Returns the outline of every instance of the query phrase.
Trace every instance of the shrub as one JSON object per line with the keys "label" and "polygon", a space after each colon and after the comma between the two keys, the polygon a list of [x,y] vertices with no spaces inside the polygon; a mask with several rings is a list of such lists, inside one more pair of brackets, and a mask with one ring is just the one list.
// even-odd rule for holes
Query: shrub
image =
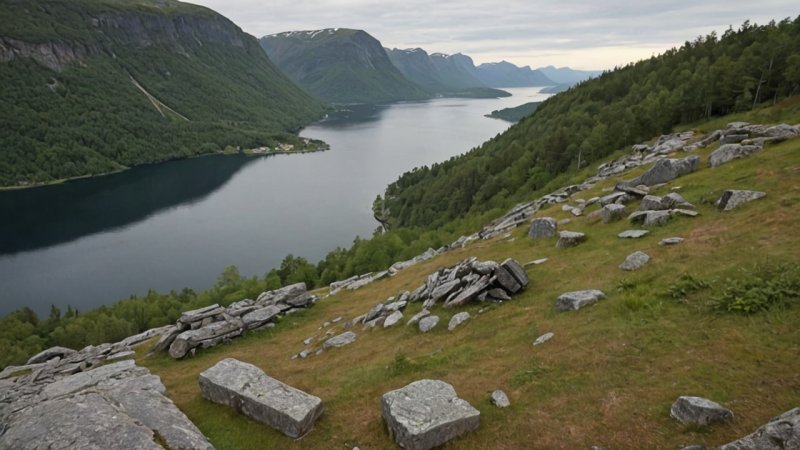
{"label": "shrub", "polygon": [[740,277],[726,280],[726,286],[722,291],[720,295],[714,298],[714,308],[724,311],[745,314],[752,314],[770,309],[774,307],[786,307],[792,302],[800,299],[800,265],[794,263],[777,265],[757,265],[751,270],[742,272]]}

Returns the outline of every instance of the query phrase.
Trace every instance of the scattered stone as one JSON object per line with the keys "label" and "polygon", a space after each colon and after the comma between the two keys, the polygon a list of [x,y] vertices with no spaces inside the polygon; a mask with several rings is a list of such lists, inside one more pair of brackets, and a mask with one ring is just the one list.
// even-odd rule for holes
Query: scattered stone
{"label": "scattered stone", "polygon": [[545,343],[554,337],[554,333],[552,332],[547,332],[536,339],[533,343],[534,346],[538,346],[543,344]]}
{"label": "scattered stone", "polygon": [[638,209],[638,211],[647,211],[667,209],[662,207],[662,197],[651,195],[646,195],[642,200]]}
{"label": "scattered stone", "polygon": [[635,239],[640,238],[648,234],[650,232],[647,230],[627,230],[618,234],[618,238],[629,239]]}
{"label": "scattered stone", "polygon": [[434,315],[432,316],[427,316],[423,318],[419,321],[419,330],[424,333],[429,331],[435,327],[439,322],[439,317]]}
{"label": "scattered stone", "polygon": [[628,256],[625,260],[619,267],[621,269],[627,271],[633,271],[638,269],[644,266],[650,259],[649,255],[645,253],[640,251],[636,251]]}
{"label": "scattered stone", "polygon": [[678,237],[669,237],[671,238],[666,238],[660,241],[658,245],[667,246],[674,245],[682,243],[684,240],[684,238]]}
{"label": "scattered stone", "polygon": [[304,349],[298,354],[300,358],[305,359],[313,353],[313,351],[309,349]]}
{"label": "scattered stone", "polygon": [[781,450],[796,449],[800,448],[800,408],[794,408],[772,419],[753,433],[740,439],[724,445],[719,448],[719,450]]}
{"label": "scattered stone", "polygon": [[357,339],[357,335],[353,331],[348,331],[327,340],[323,344],[323,350],[331,347],[335,347],[339,348],[352,343]]}
{"label": "scattered stone", "polygon": [[710,400],[701,397],[685,396],[680,396],[673,404],[670,411],[670,416],[685,424],[708,425],[714,423],[729,421],[733,419],[733,412]]}
{"label": "scattered stone", "polygon": [[726,190],[719,199],[716,204],[721,211],[729,211],[734,209],[745,203],[762,198],[767,194],[763,192],[744,190]]}
{"label": "scattered stone", "polygon": [[683,159],[662,159],[657,161],[653,167],[639,177],[626,184],[634,186],[642,184],[646,186],[651,186],[662,183],[665,183],[681,176],[695,171],[698,167],[700,158],[697,156],[690,156]]}
{"label": "scattered stone", "polygon": [[448,325],[448,331],[451,331],[461,324],[470,319],[470,314],[465,311],[456,314],[452,317]]}
{"label": "scattered stone", "polygon": [[584,290],[582,291],[567,292],[558,297],[555,307],[559,311],[565,311],[578,310],[586,306],[594,303],[607,296],[602,291],[596,290]]}
{"label": "scattered stone", "polygon": [[528,262],[524,264],[523,268],[528,268],[533,266],[542,264],[548,261],[548,258],[540,258],[542,259],[533,260]]}
{"label": "scattered stone", "polygon": [[309,345],[314,342],[315,337],[309,337],[303,341],[304,345],[308,346]]}
{"label": "scattered stone", "polygon": [[622,219],[624,217],[626,208],[624,205],[616,204],[610,204],[603,206],[600,210],[600,215],[603,223],[608,223]]}
{"label": "scattered stone", "polygon": [[709,156],[708,165],[713,168],[720,166],[734,160],[746,157],[760,150],[761,147],[753,145],[727,144],[726,145],[722,145]]}
{"label": "scattered stone", "polygon": [[505,408],[510,406],[510,402],[505,392],[499,389],[492,392],[490,399],[492,403],[496,406],[500,408]]}
{"label": "scattered stone", "polygon": [[443,381],[426,379],[414,382],[400,389],[385,393],[382,398],[382,414],[391,436],[398,445],[406,450],[427,450],[444,444],[454,438],[478,428],[480,421],[480,412],[464,400],[459,398],[451,385]]}
{"label": "scattered stone", "polygon": [[533,239],[542,239],[551,238],[556,235],[557,227],[557,223],[555,219],[549,217],[533,218],[528,234],[528,236]]}
{"label": "scattered stone", "polygon": [[199,380],[201,395],[208,400],[231,407],[252,419],[270,426],[293,438],[298,438],[306,434],[323,411],[322,401],[317,397],[306,393],[268,376],[256,366],[229,358],[223,360],[200,374]]}
{"label": "scattered stone", "polygon": [[386,318],[383,324],[383,327],[386,328],[392,327],[401,321],[403,317],[403,313],[400,311],[395,311]]}
{"label": "scattered stone", "polygon": [[584,233],[567,231],[560,231],[559,234],[559,239],[556,245],[557,248],[564,248],[573,247],[578,245],[586,240],[586,237]]}
{"label": "scattered stone", "polygon": [[422,310],[413,316],[408,321],[406,325],[408,326],[413,325],[419,322],[421,319],[430,315],[430,311],[426,309],[423,308]]}

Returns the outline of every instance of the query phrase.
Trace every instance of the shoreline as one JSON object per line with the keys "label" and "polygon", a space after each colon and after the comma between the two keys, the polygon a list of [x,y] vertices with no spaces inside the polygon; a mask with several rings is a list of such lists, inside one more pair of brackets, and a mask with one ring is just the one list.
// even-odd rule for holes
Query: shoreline
{"label": "shoreline", "polygon": [[162,161],[146,162],[104,173],[82,175],[54,180],[46,182],[20,186],[0,186],[0,193],[18,191],[59,185],[64,183],[108,176],[124,172],[142,166],[167,163],[212,156],[220,156],[241,155],[249,157],[257,157],[279,155],[300,154],[322,152],[330,150],[330,145],[322,141],[314,140],[310,141],[316,143],[316,147],[311,148],[293,149],[271,149],[267,151],[260,152],[255,149],[246,149],[233,152],[228,152],[222,151],[210,153],[205,153],[183,157],[167,159]]}

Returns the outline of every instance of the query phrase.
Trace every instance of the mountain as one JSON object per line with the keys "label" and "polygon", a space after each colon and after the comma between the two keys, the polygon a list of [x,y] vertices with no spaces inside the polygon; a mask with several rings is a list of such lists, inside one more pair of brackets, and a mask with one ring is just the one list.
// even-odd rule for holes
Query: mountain
{"label": "mountain", "polygon": [[551,65],[551,66],[542,67],[535,69],[544,74],[548,78],[556,83],[561,84],[572,85],[588,79],[596,77],[603,73],[600,71],[596,71],[577,70],[566,67],[557,68]]}
{"label": "mountain", "polygon": [[546,86],[558,84],[538,70],[532,70],[529,66],[519,67],[506,61],[493,63],[485,63],[480,65],[475,68],[474,75],[483,83],[488,86],[497,88],[510,87]]}
{"label": "mountain", "polygon": [[656,57],[634,63],[583,82],[567,91],[549,98],[539,106],[536,112],[476,149],[442,163],[408,172],[387,188],[383,199],[379,199],[382,222],[393,227],[436,227],[467,214],[485,212],[521,200],[525,194],[541,189],[556,177],[581,165],[590,164],[621,148],[641,142],[659,133],[667,133],[677,124],[698,121],[721,115],[749,111],[764,102],[774,103],[798,92],[800,81],[800,62],[796,50],[800,45],[800,18],[762,26],[745,24],[740,30],[702,37]]}
{"label": "mountain", "polygon": [[342,103],[375,103],[429,98],[430,94],[419,86],[406,79],[392,63],[380,42],[362,30],[337,28],[311,31],[293,31],[264,36],[259,42],[271,60],[286,74],[309,93],[327,102]]}
{"label": "mountain", "polygon": [[420,48],[412,49],[385,49],[391,61],[406,78],[434,93],[447,96],[486,97],[499,97],[511,95],[503,91],[489,88],[480,81],[474,74],[474,63],[470,57],[460,54],[448,55],[440,53],[429,54]]}
{"label": "mountain", "polygon": [[224,17],[206,8],[172,0],[139,0],[132,2],[117,0],[5,0],[0,11],[0,107],[0,186],[28,185],[72,177],[116,171],[135,165],[219,151],[227,147],[254,147],[298,138],[290,134],[324,113],[323,105],[299,89],[272,64],[252,37]]}

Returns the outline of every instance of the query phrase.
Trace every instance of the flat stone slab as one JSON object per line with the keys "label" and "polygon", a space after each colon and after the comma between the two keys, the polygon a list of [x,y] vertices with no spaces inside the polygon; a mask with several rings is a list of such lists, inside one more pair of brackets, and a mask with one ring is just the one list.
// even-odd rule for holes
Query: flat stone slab
{"label": "flat stone slab", "polygon": [[637,270],[642,267],[649,262],[650,256],[645,253],[641,251],[636,251],[628,256],[619,267],[621,269],[627,271],[632,271]]}
{"label": "flat stone slab", "polygon": [[667,238],[660,240],[659,245],[665,246],[676,245],[682,243],[684,240],[684,238],[678,237],[669,237],[671,238]]}
{"label": "flat stone slab", "polygon": [[306,393],[268,376],[256,366],[229,358],[223,360],[200,374],[199,381],[202,396],[208,400],[231,407],[252,419],[270,426],[293,438],[297,438],[306,434],[323,411],[323,405],[320,398]]}
{"label": "flat stone slab", "polygon": [[323,343],[323,348],[326,349],[332,347],[342,347],[350,344],[354,342],[357,338],[357,334],[351,331],[346,332],[331,338],[327,340]]}
{"label": "flat stone slab", "polygon": [[43,363],[53,358],[58,357],[63,358],[72,355],[76,353],[76,351],[68,348],[55,346],[45,350],[37,354],[32,357],[27,361],[26,365],[30,365],[34,364]]}
{"label": "flat stone slab", "polygon": [[427,450],[444,444],[454,438],[478,428],[480,421],[480,412],[464,400],[458,397],[452,385],[438,380],[423,379],[412,383],[400,389],[388,392],[382,396],[382,414],[391,435],[397,444],[406,450]]}
{"label": "flat stone slab", "polygon": [[451,319],[448,325],[448,331],[451,331],[463,323],[470,319],[470,314],[467,312],[461,312],[454,315]]}
{"label": "flat stone slab", "polygon": [[635,239],[640,238],[648,234],[650,232],[647,230],[627,230],[618,234],[618,238],[629,239]]}
{"label": "flat stone slab", "polygon": [[558,297],[555,307],[559,311],[568,311],[577,310],[594,303],[606,297],[602,291],[598,290],[583,290],[581,291],[567,292]]}
{"label": "flat stone slab", "polygon": [[383,327],[386,328],[392,327],[401,321],[403,317],[403,313],[400,311],[395,311],[386,318],[383,324]]}
{"label": "flat stone slab", "polygon": [[680,396],[673,404],[670,411],[671,416],[682,423],[687,424],[706,425],[729,421],[733,419],[733,412],[715,402],[701,397],[687,396]]}

